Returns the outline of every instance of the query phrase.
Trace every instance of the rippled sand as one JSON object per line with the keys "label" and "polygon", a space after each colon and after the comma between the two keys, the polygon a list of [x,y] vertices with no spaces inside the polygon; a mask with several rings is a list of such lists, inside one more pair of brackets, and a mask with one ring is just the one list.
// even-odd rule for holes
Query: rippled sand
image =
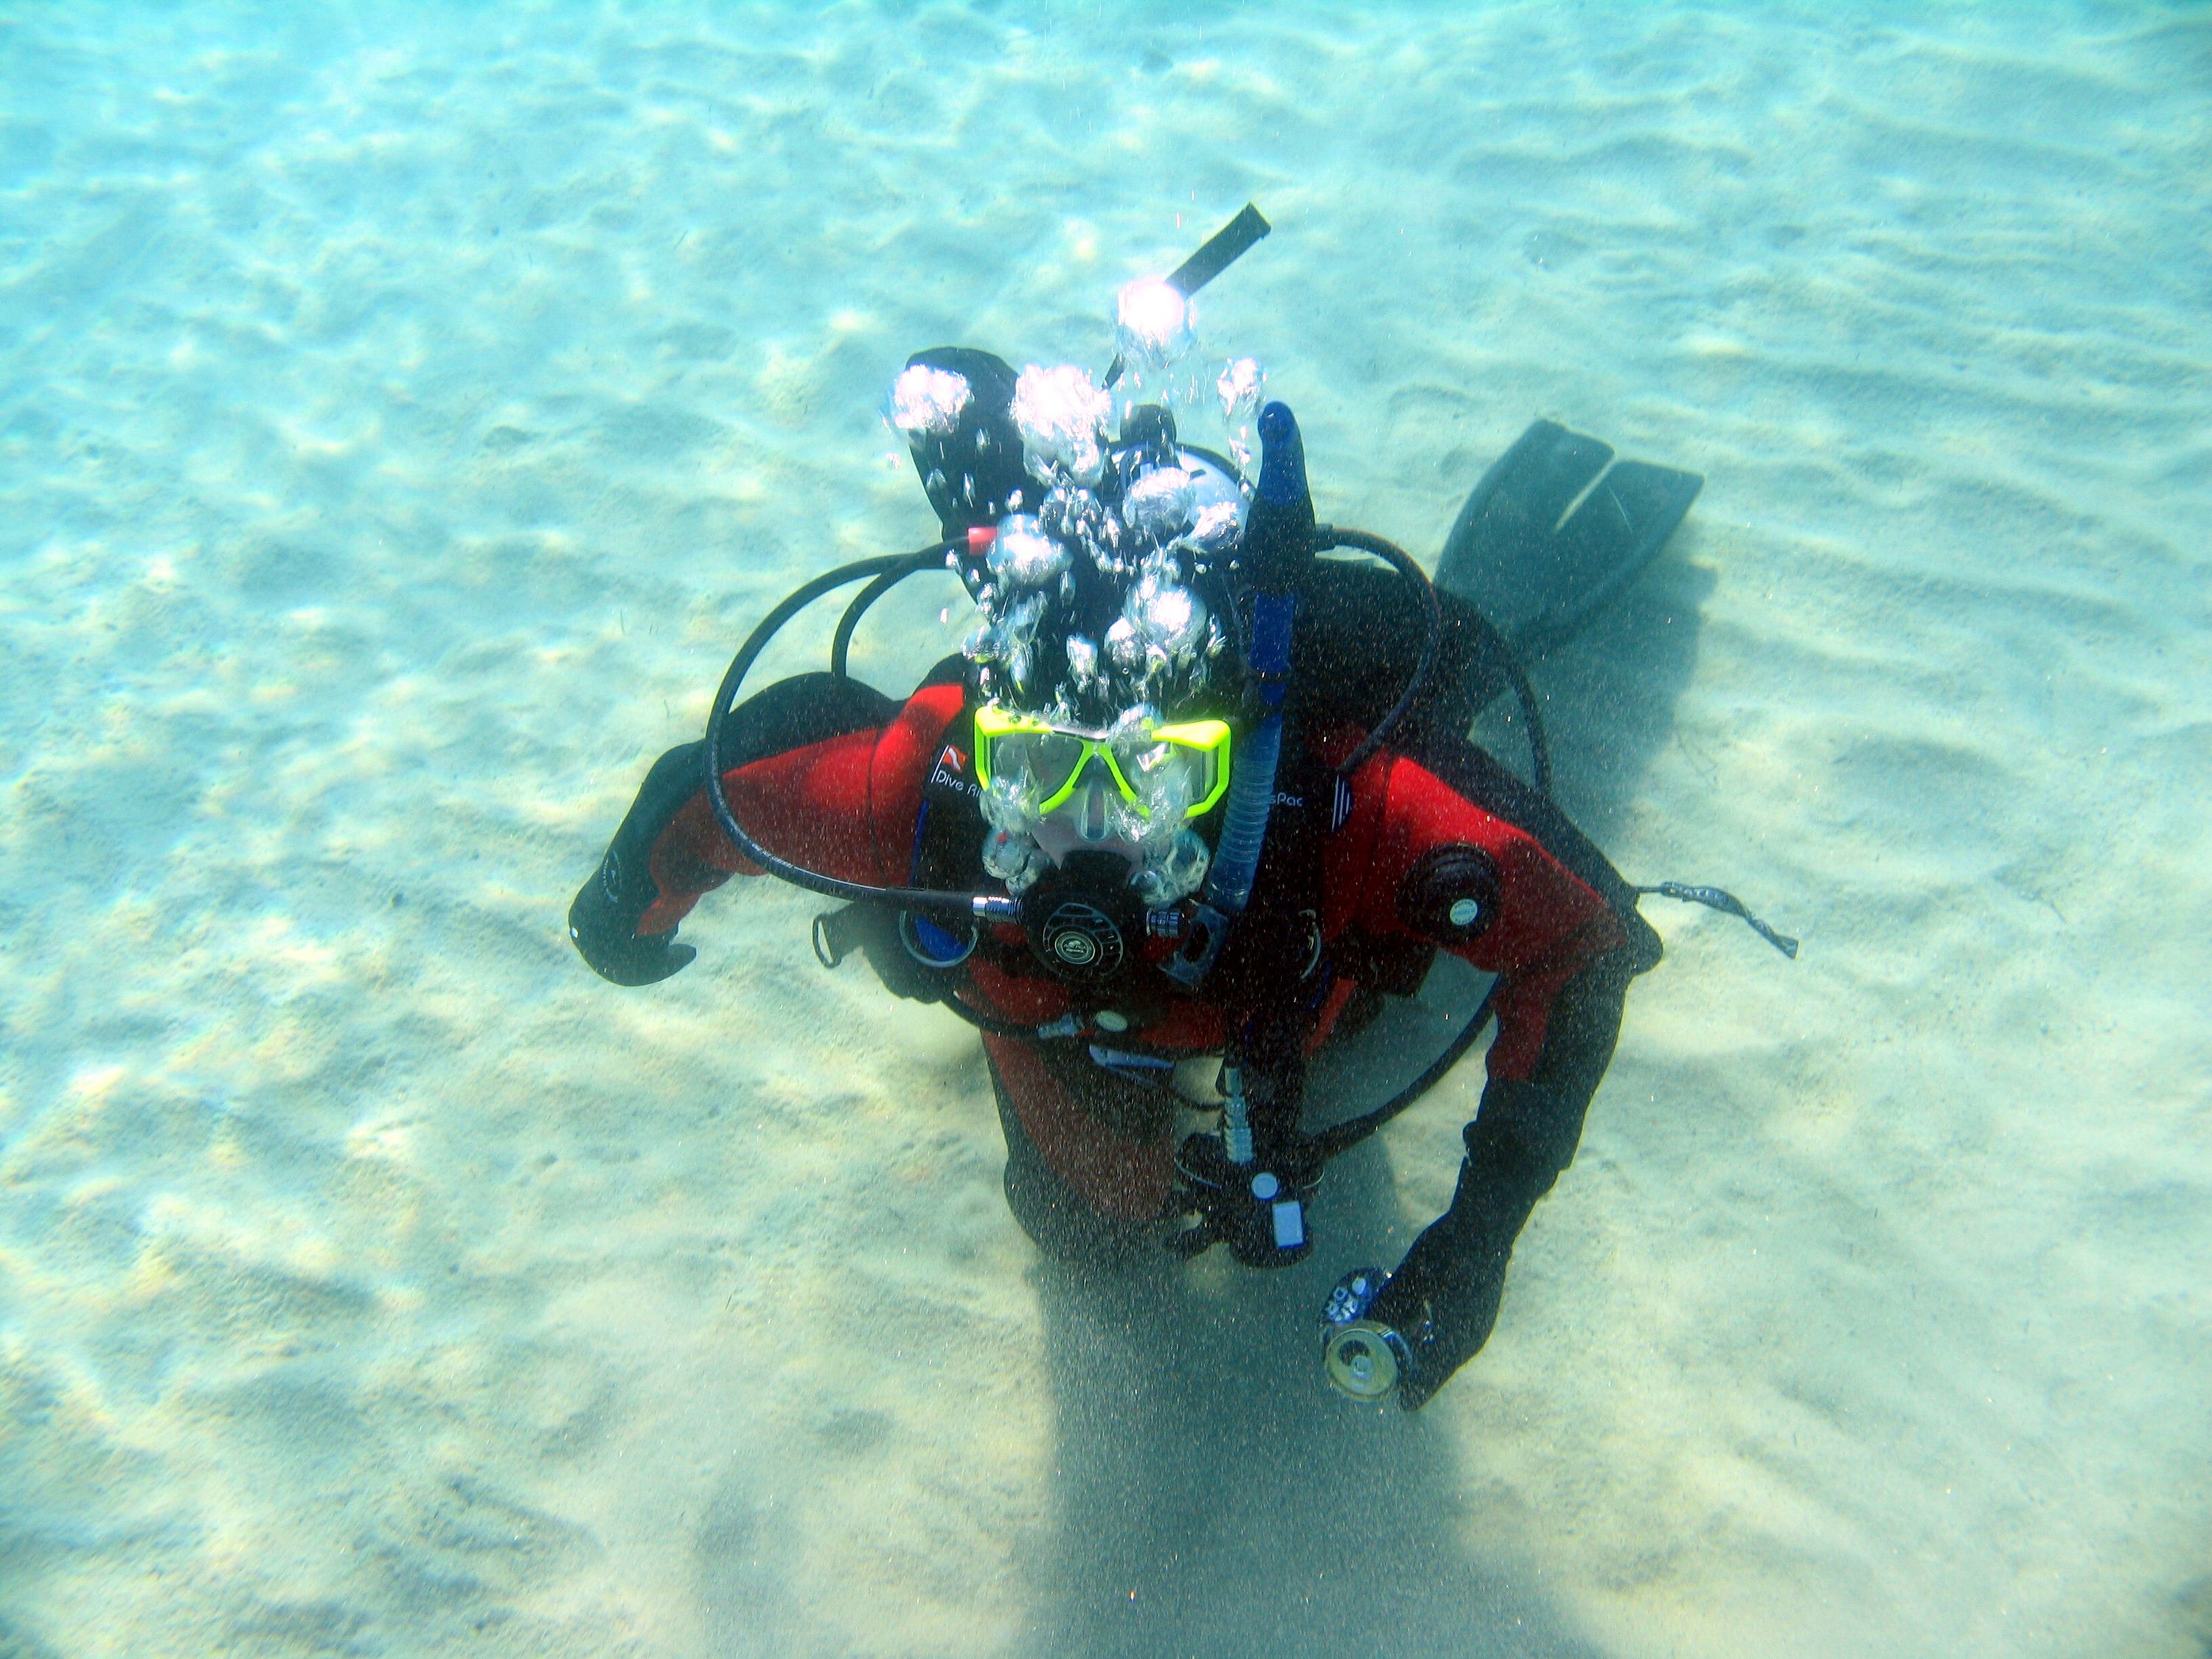
{"label": "rippled sand", "polygon": [[[847,5],[828,13],[514,10],[22,8],[0,38],[0,1654],[2201,1654],[2212,1637],[2212,1283],[2211,679],[2210,26],[2186,7],[1360,9],[1289,5],[1196,26],[1161,9]],[[1465,1076],[1334,1176],[1314,1262],[1266,1281],[1208,1263],[1117,1292],[1044,1270],[1004,1210],[988,1085],[963,1030],[812,963],[802,894],[722,894],[686,927],[700,960],[664,988],[623,993],[581,969],[562,918],[653,755],[694,735],[733,639],[805,572],[927,538],[930,519],[875,410],[906,351],[946,340],[1097,363],[1115,286],[1169,264],[1249,197],[1278,229],[1204,301],[1206,345],[1258,354],[1305,423],[1322,515],[1433,549],[1480,468],[1539,412],[1709,476],[1689,528],[1611,623],[1545,672],[1568,803],[1633,877],[1725,882],[1807,943],[1792,967],[1727,919],[1654,904],[1669,960],[1641,984],[1577,1164],[1524,1239],[1492,1347],[1419,1418],[1363,1415],[1323,1396],[1309,1326],[1322,1286],[1358,1258],[1389,1259],[1449,1194]],[[886,685],[941,646],[940,597],[916,596],[870,649]]]}

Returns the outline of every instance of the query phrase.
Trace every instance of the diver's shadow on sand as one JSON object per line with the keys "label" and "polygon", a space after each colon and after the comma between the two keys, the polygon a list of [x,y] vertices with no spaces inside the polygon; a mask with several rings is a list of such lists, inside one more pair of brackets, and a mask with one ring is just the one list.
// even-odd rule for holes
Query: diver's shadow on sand
{"label": "diver's shadow on sand", "polygon": [[[1047,1368],[1057,1415],[1059,1541],[1039,1650],[1056,1655],[1522,1655],[1588,1653],[1533,1593],[1470,1550],[1484,1523],[1477,1504],[1461,1491],[1458,1451],[1440,1425],[1395,1408],[1361,1408],[1332,1395],[1320,1375],[1317,1312],[1328,1287],[1349,1265],[1394,1265],[1406,1248],[1386,1139],[1380,1136],[1334,1164],[1316,1210],[1316,1251],[1298,1268],[1263,1275],[1214,1258],[1188,1267],[1167,1259],[1121,1279],[1044,1260],[1033,1270],[1044,1310]],[[1677,546],[1578,639],[1532,668],[1550,734],[1560,804],[1601,846],[1625,818],[1644,773],[1674,736],[1674,708],[1697,664],[1699,605],[1715,581]],[[1509,699],[1478,723],[1475,738],[1522,770],[1526,767]]]}
{"label": "diver's shadow on sand", "polygon": [[1320,1374],[1317,1311],[1330,1284],[1353,1261],[1394,1260],[1406,1240],[1387,1235],[1396,1216],[1388,1152],[1374,1140],[1331,1167],[1321,1248],[1299,1267],[1263,1275],[1212,1260],[1188,1269],[1168,1259],[1121,1278],[1042,1260],[1033,1272],[1044,1306],[1047,1367],[1058,1420],[1057,1559],[1049,1565],[1039,1650],[1050,1655],[1395,1655],[1580,1654],[1589,1650],[1559,1631],[1539,1600],[1474,1559],[1462,1536],[1480,1522],[1458,1490],[1457,1452],[1441,1428],[1395,1407],[1360,1407],[1331,1395]]}
{"label": "diver's shadow on sand", "polygon": [[[1693,678],[1700,648],[1701,606],[1718,581],[1713,569],[1692,562],[1699,539],[1693,522],[1679,532],[1672,546],[1574,641],[1527,666],[1537,691],[1554,763],[1556,799],[1566,813],[1602,850],[1626,819],[1643,779],[1657,756],[1676,739],[1675,706]],[[1526,777],[1527,750],[1511,697],[1502,697],[1477,721],[1473,738]]]}

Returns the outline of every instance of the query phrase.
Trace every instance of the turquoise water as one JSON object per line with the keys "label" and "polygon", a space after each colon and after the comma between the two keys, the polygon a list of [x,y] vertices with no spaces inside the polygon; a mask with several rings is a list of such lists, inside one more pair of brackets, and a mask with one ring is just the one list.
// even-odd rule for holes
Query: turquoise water
{"label": "turquoise water", "polygon": [[[2212,22],[2195,6],[1267,8],[780,8],[11,7],[0,33],[0,1654],[2203,1654],[2212,1641],[2212,1093],[2208,1079],[2212,481]],[[1577,1162],[1524,1237],[1492,1346],[1418,1418],[1364,1415],[1325,1394],[1309,1323],[1325,1284],[1442,1209],[1476,1084],[1462,1074],[1346,1169],[1307,1267],[1261,1280],[1210,1261],[1115,1292],[1048,1272],[1004,1210],[989,1086],[965,1030],[813,964],[802,894],[722,893],[685,927],[701,958],[666,986],[620,993],[575,961],[562,917],[653,757],[695,734],[733,641],[803,574],[927,538],[930,518],[878,411],[909,349],[958,339],[1024,361],[1103,362],[1118,284],[1168,267],[1249,198],[1277,230],[1203,299],[1205,349],[1256,355],[1304,423],[1321,514],[1432,551],[1480,468],[1539,413],[1708,476],[1686,532],[1608,624],[1543,670],[1567,805],[1633,878],[1724,881],[1807,943],[1790,966],[1724,918],[1654,907],[1669,960],[1639,984]],[[866,662],[887,684],[957,629],[927,599],[878,629]]]}

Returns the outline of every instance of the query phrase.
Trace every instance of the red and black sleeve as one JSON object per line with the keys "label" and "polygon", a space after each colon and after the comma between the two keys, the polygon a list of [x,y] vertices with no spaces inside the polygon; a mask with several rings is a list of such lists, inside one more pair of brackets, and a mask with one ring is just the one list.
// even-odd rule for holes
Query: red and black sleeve
{"label": "red and black sleeve", "polygon": [[1498,976],[1492,1006],[1498,1021],[1480,1106],[1464,1133],[1466,1154],[1452,1205],[1417,1241],[1377,1306],[1377,1315],[1408,1335],[1426,1333],[1402,1399],[1416,1407],[1487,1339],[1514,1241],[1536,1204],[1573,1159],[1589,1103],[1613,1053],[1629,981],[1660,959],[1658,938],[1636,912],[1634,891],[1554,805],[1480,751],[1462,744],[1422,764],[1386,754],[1370,761],[1353,781],[1354,812],[1331,858],[1365,867],[1331,871],[1331,905],[1346,908],[1341,921],[1377,935],[1409,935],[1436,943]]}
{"label": "red and black sleeve", "polygon": [[[725,791],[748,830],[779,853],[830,874],[871,883],[883,878],[871,854],[878,751],[886,730],[903,723],[899,705],[860,682],[820,672],[796,677],[769,687],[732,711],[725,736]],[[596,871],[579,891],[568,914],[571,939],[593,970],[617,984],[642,985],[666,977],[691,960],[691,947],[674,943],[677,927],[700,896],[738,872],[756,873],[719,828],[704,790],[701,743],[672,749],[654,763]]]}

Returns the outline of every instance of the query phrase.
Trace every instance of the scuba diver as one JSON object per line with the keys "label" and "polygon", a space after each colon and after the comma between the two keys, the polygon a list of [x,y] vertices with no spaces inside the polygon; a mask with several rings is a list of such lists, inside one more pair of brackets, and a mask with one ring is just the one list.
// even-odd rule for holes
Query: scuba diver
{"label": "scuba diver", "polygon": [[[1375,536],[1316,522],[1297,422],[1279,401],[1257,408],[1258,465],[1182,441],[1169,404],[1114,398],[1117,380],[1162,374],[1191,347],[1190,296],[1269,228],[1250,206],[1177,271],[1121,290],[1115,362],[1098,381],[1078,367],[1024,368],[965,347],[917,352],[896,382],[889,416],[907,438],[941,535],[921,551],[861,561],[807,582],[762,622],[725,676],[704,736],[658,761],[569,915],[571,939],[592,969],[625,987],[664,980],[693,959],[677,931],[697,900],[734,874],[770,873],[845,902],[815,919],[814,948],[829,968],[859,951],[894,994],[938,1004],[979,1028],[1006,1144],[1006,1194],[1018,1222],[1045,1252],[1093,1263],[1224,1245],[1249,1266],[1287,1266],[1312,1249],[1310,1215],[1328,1161],[1382,1127],[1496,1026],[1454,1198],[1395,1268],[1347,1273],[1322,1315],[1325,1374],[1352,1397],[1422,1406],[1490,1336],[1517,1234],[1574,1156],[1588,1106],[1613,1051],[1629,982],[1660,961],[1661,941],[1636,909],[1642,891],[1726,908],[1795,951],[1718,890],[1629,884],[1555,806],[1534,700],[1515,652],[1553,645],[1661,550],[1703,483],[1696,475],[1613,459],[1606,445],[1540,421],[1486,474],[1452,530],[1433,585],[1407,554]],[[898,580],[949,568],[982,617],[966,645],[897,701],[848,674],[846,654],[862,612]],[[1394,1097],[1356,1116],[1308,1094],[1315,1066],[1437,979],[1447,958],[1472,986],[1448,1036]],[[736,697],[768,641],[814,598],[866,578],[836,631],[830,666]],[[1468,739],[1477,714],[1509,690],[1520,701],[1534,776],[1528,783]],[[1258,406],[1257,366],[1244,359],[1220,377],[1226,411]],[[1218,1112],[1218,1126],[1175,1135],[1191,1112]]]}

